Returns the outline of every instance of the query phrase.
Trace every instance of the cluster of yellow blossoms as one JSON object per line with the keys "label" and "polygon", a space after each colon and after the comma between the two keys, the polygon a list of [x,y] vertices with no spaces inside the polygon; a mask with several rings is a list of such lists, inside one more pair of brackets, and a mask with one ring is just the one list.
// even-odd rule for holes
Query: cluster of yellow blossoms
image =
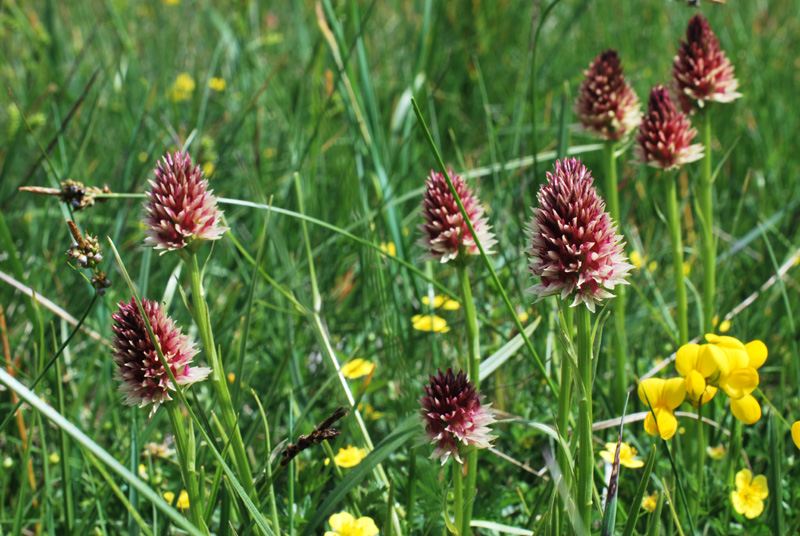
{"label": "cluster of yellow blossoms", "polygon": [[751,393],[759,386],[758,370],[767,359],[767,349],[763,342],[756,340],[745,344],[733,337],[706,334],[707,345],[687,344],[679,349],[676,355],[676,368],[681,377],[669,379],[648,378],[639,383],[638,393],[640,398],[652,411],[645,418],[645,430],[652,435],[658,434],[665,440],[670,439],[679,428],[673,412],[687,399],[695,408],[710,401],[720,389],[729,397],[732,413],[740,421],[748,425],[757,422],[761,416],[761,407]]}

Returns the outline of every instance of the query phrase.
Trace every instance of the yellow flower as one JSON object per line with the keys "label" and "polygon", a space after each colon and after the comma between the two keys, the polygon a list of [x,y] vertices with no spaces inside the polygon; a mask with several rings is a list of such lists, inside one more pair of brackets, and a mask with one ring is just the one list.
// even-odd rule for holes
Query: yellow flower
{"label": "yellow flower", "polygon": [[711,385],[711,378],[715,379],[719,377],[721,368],[727,367],[728,360],[724,350],[713,344],[698,345],[694,344],[685,344],[678,349],[675,362],[678,373],[685,378],[687,394],[695,404],[702,399],[703,404],[709,401],[716,395],[717,388]]}
{"label": "yellow flower", "polygon": [[728,320],[723,320],[719,327],[719,331],[722,333],[725,333],[729,331],[731,327],[731,322]]}
{"label": "yellow flower", "polygon": [[391,242],[381,242],[379,246],[381,250],[388,255],[392,256],[396,256],[396,247],[394,243],[390,241]]}
{"label": "yellow flower", "polygon": [[793,440],[798,449],[800,449],[800,421],[798,421],[793,424],[791,431]]}
{"label": "yellow flower", "polygon": [[673,412],[684,400],[686,396],[686,385],[683,378],[674,378],[667,380],[656,378],[649,378],[640,382],[638,389],[639,398],[646,405],[652,404],[652,412],[648,412],[644,424],[646,432],[652,435],[659,434],[665,441],[673,437],[677,430],[678,424]]}
{"label": "yellow flower", "polygon": [[139,464],[138,468],[138,472],[139,476],[142,480],[149,480],[149,475],[148,475],[146,466],[143,464]]}
{"label": "yellow flower", "polygon": [[215,169],[214,163],[210,161],[207,161],[209,162],[205,162],[202,166],[202,169],[206,177],[208,177],[213,174],[213,173]]}
{"label": "yellow flower", "polygon": [[722,445],[718,445],[720,446],[712,447],[710,446],[706,447],[706,452],[712,459],[719,460],[723,459],[727,453],[726,448]]}
{"label": "yellow flower", "polygon": [[691,274],[691,265],[687,263],[683,265],[683,269],[684,275],[685,277],[689,277]]}
{"label": "yellow flower", "polygon": [[227,372],[227,379],[229,383],[233,384],[236,378],[235,374],[233,372],[229,372],[228,374]]}
{"label": "yellow flower", "polygon": [[735,481],[737,489],[731,493],[731,501],[734,508],[739,514],[745,515],[748,519],[752,519],[760,515],[763,510],[763,500],[767,498],[768,494],[767,479],[762,474],[753,478],[752,474],[748,469],[744,469],[736,474]]}
{"label": "yellow flower", "polygon": [[226,84],[225,79],[216,77],[212,77],[208,83],[209,88],[213,90],[218,92],[222,91],[226,88]]}
{"label": "yellow flower", "polygon": [[48,459],[51,464],[56,464],[60,462],[60,456],[58,452],[54,452],[50,454]]}
{"label": "yellow flower", "polygon": [[[334,457],[334,461],[338,467],[350,468],[359,464],[367,455],[366,449],[348,445],[346,448],[340,448],[338,453]],[[329,461],[327,458],[324,465],[328,465]]]}
{"label": "yellow flower", "polygon": [[[186,490],[181,490],[176,506],[180,509],[189,509],[189,499]],[[163,498],[171,505],[174,499],[174,493],[169,491],[168,491],[163,494]]]}
{"label": "yellow flower", "polygon": [[325,536],[377,536],[379,532],[377,527],[372,519],[368,517],[362,517],[356,520],[353,516],[346,512],[341,512],[331,516],[328,521],[331,527],[332,531],[325,532]]}
{"label": "yellow flower", "polygon": [[[643,461],[637,457],[638,451],[627,442],[620,443],[620,455],[619,459],[620,465],[630,468],[639,468],[644,465]],[[607,462],[613,464],[617,445],[616,443],[606,443],[605,448],[607,449],[600,452],[600,456]]]}
{"label": "yellow flower", "polygon": [[[460,308],[460,304],[446,296],[435,295],[433,301],[433,307],[436,308],[442,307],[445,310],[457,310]],[[431,302],[428,296],[424,296],[422,299],[422,303],[427,306],[430,306]]]}
{"label": "yellow flower", "polygon": [[658,263],[656,261],[652,261],[648,264],[648,268],[650,272],[654,272],[657,268],[658,267]]}
{"label": "yellow flower", "polygon": [[656,491],[651,495],[647,495],[643,497],[641,505],[643,509],[649,512],[654,512],[657,506],[658,502],[658,492]]}
{"label": "yellow flower", "polygon": [[162,3],[166,5],[176,5],[180,3],[180,0],[162,0]]}
{"label": "yellow flower", "polygon": [[357,379],[371,373],[376,365],[371,362],[357,357],[341,367],[341,371],[344,376],[349,379]]}
{"label": "yellow flower", "polygon": [[381,419],[385,417],[385,413],[377,411],[374,408],[371,404],[367,404],[365,408],[364,403],[359,403],[357,409],[363,412],[367,419],[372,420],[376,420]]}
{"label": "yellow flower", "polygon": [[148,157],[148,153],[143,151],[138,154],[138,158],[139,162],[143,163],[147,161]]}
{"label": "yellow flower", "polygon": [[635,250],[630,253],[629,258],[630,262],[634,265],[635,268],[640,269],[645,263],[645,259],[638,250]]}
{"label": "yellow flower", "polygon": [[446,320],[438,316],[424,315],[416,315],[412,317],[413,328],[420,331],[431,331],[439,333],[445,333],[449,331]]}
{"label": "yellow flower", "polygon": [[182,102],[190,99],[195,88],[195,82],[191,76],[187,73],[181,73],[177,78],[175,82],[170,89],[168,93],[169,98],[174,102]]}
{"label": "yellow flower", "polygon": [[744,344],[740,341],[732,337],[707,334],[706,338],[709,342],[723,349],[727,357],[727,361],[720,364],[720,374],[718,385],[731,399],[731,411],[737,419],[746,424],[753,424],[761,418],[761,407],[751,394],[759,384],[758,368],[762,366],[766,360],[768,351],[763,342],[757,340]]}

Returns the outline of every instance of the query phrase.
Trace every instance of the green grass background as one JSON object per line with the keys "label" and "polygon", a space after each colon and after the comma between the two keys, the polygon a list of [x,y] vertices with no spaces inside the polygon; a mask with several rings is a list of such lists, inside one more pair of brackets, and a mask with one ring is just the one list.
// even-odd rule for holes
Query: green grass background
{"label": "green grass background", "polygon": [[[142,193],[160,155],[186,145],[197,163],[213,163],[212,188],[220,196],[299,210],[293,174],[299,173],[306,213],[375,244],[394,241],[399,255],[454,292],[457,280],[451,267],[419,263],[416,228],[424,178],[435,165],[407,100],[417,98],[448,167],[471,174],[500,242],[492,259],[517,311],[543,318],[532,339],[541,357],[558,351],[552,303],[535,304],[521,292],[532,283],[526,271],[523,226],[553,157],[518,166],[518,159],[555,150],[591,145],[595,141],[564,130],[583,70],[602,49],[617,48],[629,79],[644,102],[652,84],[670,81],[671,62],[688,20],[697,10],[676,1],[560,1],[542,18],[547,3],[509,1],[261,3],[253,2],[4,1],[0,3],[0,75],[4,88],[0,113],[0,208],[11,238],[0,243],[0,269],[80,318],[93,291],[63,254],[71,242],[63,210],[53,199],[17,191],[19,185],[53,186],[67,177],[120,193]],[[728,5],[701,5],[735,67],[743,98],[718,110],[713,119],[715,163],[733,147],[715,182],[720,257],[717,301],[720,318],[756,290],[798,249],[800,154],[797,150],[800,25],[797,1],[729,0]],[[359,356],[379,363],[363,401],[386,415],[367,424],[378,441],[415,410],[427,374],[454,364],[464,339],[460,313],[444,312],[452,331],[434,335],[412,330],[410,317],[425,310],[419,301],[431,288],[422,278],[355,241],[317,225],[308,226],[321,298],[321,317],[342,361]],[[290,413],[297,433],[304,433],[346,399],[320,355],[319,339],[285,294],[312,308],[313,295],[302,227],[295,216],[270,214],[265,253],[257,286],[246,347],[240,420],[258,473],[267,461],[262,426],[250,389],[266,400],[273,443],[290,437]],[[136,533],[124,508],[78,448],[60,449],[57,431],[29,409],[23,413],[34,440],[27,452],[12,421],[0,435],[1,454],[12,461],[0,476],[0,531],[11,533],[40,524],[47,534],[65,534],[64,480],[60,466],[47,460],[52,452],[67,454],[78,524],[105,534]],[[673,295],[659,177],[632,163],[630,150],[620,160],[621,203],[628,254],[634,247],[659,267],[634,272],[628,300],[628,332],[633,371],[640,375],[675,350],[670,330]],[[167,420],[121,406],[108,348],[80,334],[63,356],[64,415],[123,463],[133,467],[144,442],[161,440]],[[797,351],[797,269],[734,318],[729,334],[744,340],[763,339],[770,351],[760,387],[789,423],[800,418],[800,366]],[[114,198],[73,216],[91,234],[113,238],[142,296],[166,302],[169,313],[188,331],[192,321],[176,289],[180,259],[144,249],[140,199]],[[254,266],[227,237],[203,251],[213,327],[225,361],[234,362]],[[493,455],[483,454],[486,493],[477,502],[475,517],[531,528],[548,501],[547,482]],[[27,384],[70,330],[62,320],[0,282],[12,356],[22,358],[17,377]],[[496,407],[537,422],[552,423],[555,409],[529,354],[522,350],[486,382],[483,390]],[[744,447],[756,472],[783,460],[783,504],[789,527],[799,527],[796,452],[781,422],[782,460],[767,456],[766,418],[745,431]],[[500,347],[516,330],[480,262],[472,269],[485,356]],[[442,482],[424,447],[417,457],[413,532],[442,534]],[[323,469],[321,450],[303,454],[294,492],[299,529],[339,478]],[[545,437],[519,425],[501,425],[496,448],[532,468],[542,468]],[[226,204],[224,217],[244,251],[255,257],[267,211]],[[106,249],[106,268],[115,284],[90,312],[87,324],[107,338],[113,304],[130,296]],[[596,420],[618,416],[609,406],[608,352],[602,347],[595,386]],[[382,521],[386,505],[370,479],[349,498],[365,514]],[[387,465],[402,503],[408,496],[410,444],[395,452]],[[689,219],[685,236],[691,283],[699,286],[699,222]],[[189,101],[173,103],[168,92],[180,73],[188,73],[197,83]],[[705,509],[712,511],[728,500],[723,481],[710,481]],[[626,513],[639,479],[623,471],[621,498]],[[53,370],[36,392],[55,407],[57,377]],[[700,302],[690,287],[690,336],[699,336]],[[625,435],[645,453],[652,441],[636,422]],[[181,489],[177,467],[167,465],[161,491]],[[601,182],[602,150],[580,155]],[[335,448],[359,441],[354,425],[348,424]],[[283,481],[276,487],[282,519],[289,513]],[[319,17],[326,19],[336,45],[336,54],[320,29]],[[721,402],[713,417],[727,428],[732,419]],[[29,454],[38,486],[29,490],[25,469]],[[137,498],[136,509],[152,521],[152,506]],[[534,49],[532,37],[535,12],[543,27]],[[226,80],[223,92],[207,87],[212,76]],[[208,387],[196,388],[203,408],[211,401]],[[747,534],[766,534],[767,528],[750,522]],[[689,188],[696,169],[690,166],[682,184]],[[662,459],[656,471],[668,478],[669,466]],[[4,411],[12,406],[7,391],[0,399]],[[50,151],[46,162],[35,139]]]}

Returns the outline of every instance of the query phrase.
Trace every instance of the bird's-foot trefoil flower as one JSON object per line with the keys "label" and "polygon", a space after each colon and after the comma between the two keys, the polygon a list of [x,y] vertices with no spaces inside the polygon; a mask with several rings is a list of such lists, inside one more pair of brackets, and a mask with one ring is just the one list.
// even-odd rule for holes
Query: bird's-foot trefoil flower
{"label": "bird's-foot trefoil flower", "polygon": [[[626,442],[620,444],[619,464],[629,468],[641,468],[645,463],[639,458],[637,449]],[[614,463],[617,446],[617,443],[605,443],[606,450],[600,452],[601,458],[607,462],[612,464]]]}
{"label": "bird's-foot trefoil flower", "polygon": [[651,435],[659,435],[665,440],[672,438],[678,429],[677,419],[674,415],[674,410],[682,404],[686,396],[686,385],[683,378],[674,378],[667,380],[656,378],[649,378],[639,382],[638,393],[641,400],[650,410],[644,422],[645,430]]}

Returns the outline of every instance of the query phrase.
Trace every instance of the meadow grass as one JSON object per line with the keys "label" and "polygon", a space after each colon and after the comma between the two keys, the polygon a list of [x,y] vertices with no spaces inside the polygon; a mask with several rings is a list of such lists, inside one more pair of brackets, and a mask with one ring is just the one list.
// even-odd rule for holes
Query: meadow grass
{"label": "meadow grass", "polygon": [[[469,267],[484,366],[492,358],[480,390],[501,414],[493,450],[481,452],[473,531],[554,534],[568,523],[551,521],[560,497],[552,476],[562,437],[554,432],[559,364],[570,355],[561,327],[571,323],[550,300],[532,303],[523,228],[555,158],[574,153],[593,171],[602,193],[603,144],[571,129],[576,90],[590,61],[606,48],[617,48],[631,83],[643,101],[652,84],[669,82],[673,56],[695,9],[677,1],[471,2],[325,0],[262,5],[257,2],[70,2],[0,1],[0,75],[4,88],[0,120],[0,330],[7,387],[1,394],[0,534],[177,534],[189,530],[189,517],[162,498],[185,490],[176,457],[141,456],[150,443],[163,444],[172,435],[165,413],[122,406],[110,353],[111,313],[133,296],[121,272],[123,264],[139,296],[157,301],[199,345],[201,334],[192,322],[190,273],[179,257],[143,247],[142,200],[157,161],[168,151],[186,149],[207,174],[231,232],[199,251],[213,340],[220,352],[255,484],[254,495],[242,489],[216,397],[208,381],[185,392],[193,413],[205,521],[214,534],[320,534],[333,512],[372,517],[383,534],[443,534],[452,484],[426,446],[416,446],[421,389],[439,368],[468,368],[464,311],[435,310],[451,328],[444,334],[413,329],[412,316],[432,313],[422,298],[445,294],[461,302],[458,272],[452,265],[420,261],[417,226],[425,176],[439,167],[412,108],[413,96],[446,166],[463,175],[479,193],[498,241],[490,258],[496,279],[479,258]],[[800,19],[794,2],[734,1],[700,6],[734,65],[743,97],[713,115],[717,257],[717,315],[740,341],[762,340],[770,350],[757,393],[765,414],[755,426],[738,426],[720,395],[704,409],[707,445],[729,447],[724,459],[705,458],[703,488],[695,495],[694,421],[681,416],[679,434],[668,444],[645,433],[639,420],[626,424],[622,434],[646,459],[655,444],[651,476],[643,482],[641,469],[620,468],[615,534],[793,534],[800,531],[800,475],[788,427],[800,417],[800,362],[797,332],[800,165],[796,139],[800,76]],[[644,414],[633,383],[676,351],[675,297],[665,207],[655,171],[630,162],[634,152],[626,145],[619,162],[619,207],[626,254],[637,251],[644,262],[631,276],[625,307],[631,396],[627,414]],[[677,176],[688,288],[689,339],[702,337],[701,231],[691,191],[700,167],[689,165]],[[595,451],[618,437],[621,393],[614,381],[611,321],[596,328],[594,398]],[[112,287],[101,297],[64,254],[73,241],[66,219],[99,238]],[[730,508],[730,478],[744,466],[768,477],[770,493],[763,516],[750,521]],[[282,472],[279,451],[342,406],[359,406],[335,426],[342,432],[329,446],[306,449]],[[55,198],[18,191],[21,186],[55,187],[68,178],[114,192],[82,212],[73,212]],[[350,470],[324,461],[350,444],[374,453]],[[335,370],[355,357],[378,364],[372,376],[349,381]],[[631,521],[646,490],[674,499]],[[524,343],[502,293],[506,293],[531,342]],[[603,462],[597,462],[595,484],[603,494]],[[592,533],[605,532],[597,505]],[[592,319],[611,319],[609,306]],[[27,402],[12,416],[18,395]],[[659,376],[675,375],[671,363]]]}

